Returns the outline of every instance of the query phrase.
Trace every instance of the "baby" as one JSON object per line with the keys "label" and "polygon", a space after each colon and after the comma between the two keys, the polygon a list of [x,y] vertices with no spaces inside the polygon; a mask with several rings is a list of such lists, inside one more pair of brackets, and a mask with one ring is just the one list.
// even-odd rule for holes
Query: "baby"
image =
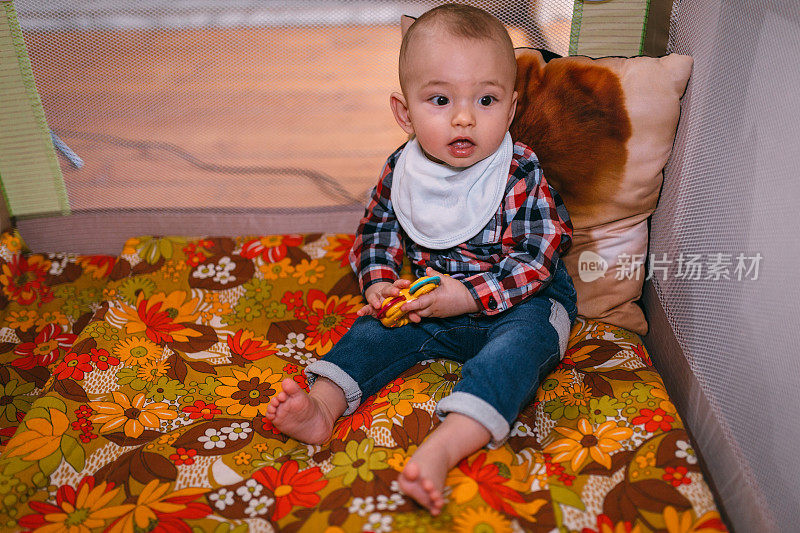
{"label": "baby", "polygon": [[[563,355],[576,311],[576,293],[560,256],[571,246],[572,225],[560,197],[546,182],[536,157],[526,145],[512,142],[508,130],[514,116],[516,63],[512,43],[502,23],[485,11],[465,5],[447,4],[424,13],[405,33],[400,50],[399,71],[402,93],[392,93],[389,103],[397,123],[413,138],[389,157],[359,227],[350,259],[367,301],[351,329],[323,359],[306,367],[311,392],[307,394],[290,378],[268,406],[267,416],[283,433],[310,444],[328,441],[337,418],[353,413],[360,403],[419,361],[441,357],[463,363],[461,380],[435,408],[442,421],[409,459],[398,480],[402,490],[436,516],[444,505],[443,489],[448,472],[469,455],[487,445],[499,446],[508,436],[521,409],[531,401],[542,378],[556,366]],[[442,274],[440,287],[403,306],[412,323],[398,328],[386,328],[375,317],[384,300],[410,285],[398,275],[405,254],[417,276]]]}

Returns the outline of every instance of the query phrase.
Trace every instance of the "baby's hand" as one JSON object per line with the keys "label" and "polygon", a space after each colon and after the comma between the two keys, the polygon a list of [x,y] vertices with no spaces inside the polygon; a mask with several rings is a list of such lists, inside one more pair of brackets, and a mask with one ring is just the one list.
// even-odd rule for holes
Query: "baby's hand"
{"label": "baby's hand", "polygon": [[441,276],[441,284],[436,289],[405,304],[401,307],[402,311],[408,312],[408,318],[413,322],[418,323],[423,317],[448,317],[477,312],[479,308],[472,295],[463,283],[448,276],[440,274],[432,268],[428,267],[425,276]]}
{"label": "baby's hand", "polygon": [[393,296],[398,296],[400,290],[408,287],[412,283],[408,280],[402,279],[398,279],[392,283],[386,282],[379,282],[369,286],[365,292],[365,297],[368,303],[356,312],[358,316],[371,316],[375,317],[380,309],[385,298]]}

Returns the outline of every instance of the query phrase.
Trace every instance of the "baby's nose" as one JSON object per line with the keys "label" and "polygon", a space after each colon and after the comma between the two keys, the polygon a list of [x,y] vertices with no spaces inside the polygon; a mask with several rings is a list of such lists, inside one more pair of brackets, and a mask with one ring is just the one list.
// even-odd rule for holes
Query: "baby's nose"
{"label": "baby's nose", "polygon": [[454,107],[453,121],[452,121],[454,126],[472,126],[475,122],[475,115],[471,106],[467,105],[458,105]]}

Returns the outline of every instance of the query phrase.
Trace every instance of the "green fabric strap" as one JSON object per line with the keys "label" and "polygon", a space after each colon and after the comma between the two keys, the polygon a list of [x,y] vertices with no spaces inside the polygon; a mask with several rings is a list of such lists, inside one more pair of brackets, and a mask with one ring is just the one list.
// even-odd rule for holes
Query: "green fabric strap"
{"label": "green fabric strap", "polygon": [[36,89],[30,63],[12,1],[0,1],[0,89],[0,179],[10,214],[14,216],[61,213],[69,215],[69,204],[62,174],[53,146],[40,98]]}
{"label": "green fabric strap", "polygon": [[642,53],[644,41],[644,33],[650,0],[609,0],[598,2],[583,0],[575,0],[569,50],[570,55],[585,55],[590,57],[615,56],[634,56]]}

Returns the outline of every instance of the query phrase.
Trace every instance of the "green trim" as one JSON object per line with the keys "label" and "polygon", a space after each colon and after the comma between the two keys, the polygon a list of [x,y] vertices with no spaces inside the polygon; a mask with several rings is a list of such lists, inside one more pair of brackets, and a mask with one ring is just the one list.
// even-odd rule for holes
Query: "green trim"
{"label": "green trim", "polygon": [[571,27],[569,48],[568,55],[576,55],[578,51],[578,44],[580,33],[583,8],[583,0],[575,0],[573,10],[572,22]]}
{"label": "green trim", "polygon": [[648,20],[650,12],[651,4],[651,0],[646,0],[645,11],[644,17],[642,25],[642,30],[639,49],[638,54],[643,56],[644,52],[645,42]]}
{"label": "green trim", "polygon": [[0,85],[5,94],[18,94],[7,101],[6,113],[0,118],[1,132],[13,132],[16,137],[26,139],[24,143],[0,139],[0,168],[3,172],[2,190],[12,216],[42,213],[55,213],[70,214],[69,203],[61,169],[55,152],[40,97],[37,91],[29,57],[13,3],[9,1],[1,1],[3,8],[0,14],[0,47],[2,74]]}

